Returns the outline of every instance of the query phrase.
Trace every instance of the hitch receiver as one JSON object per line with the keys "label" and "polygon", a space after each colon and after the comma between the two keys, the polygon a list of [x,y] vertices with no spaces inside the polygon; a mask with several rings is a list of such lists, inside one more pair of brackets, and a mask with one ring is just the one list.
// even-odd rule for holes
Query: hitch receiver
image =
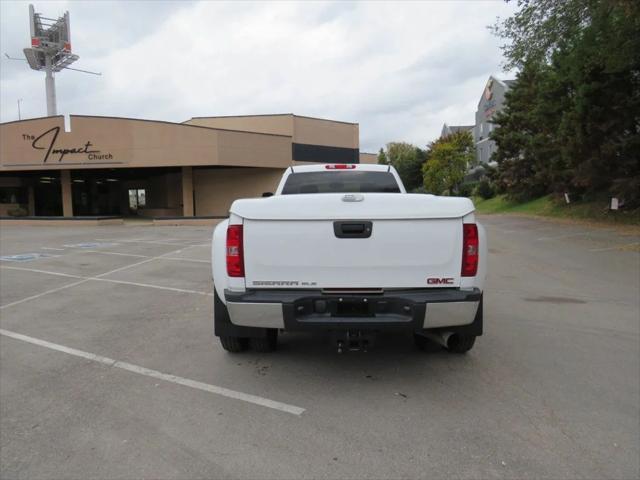
{"label": "hitch receiver", "polygon": [[365,352],[374,346],[376,331],[348,330],[343,330],[341,331],[332,331],[332,342],[337,348],[337,353],[342,353],[346,351],[361,351]]}

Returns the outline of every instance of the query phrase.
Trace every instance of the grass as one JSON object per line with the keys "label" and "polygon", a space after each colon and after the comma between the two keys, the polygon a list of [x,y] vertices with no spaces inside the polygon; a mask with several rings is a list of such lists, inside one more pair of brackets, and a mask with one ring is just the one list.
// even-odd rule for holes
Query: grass
{"label": "grass", "polygon": [[609,211],[607,200],[583,202],[576,202],[568,204],[558,200],[549,195],[531,201],[520,203],[510,200],[503,196],[498,196],[487,200],[477,197],[473,199],[478,213],[485,214],[519,214],[599,222],[626,225],[640,225],[640,209],[630,210]]}

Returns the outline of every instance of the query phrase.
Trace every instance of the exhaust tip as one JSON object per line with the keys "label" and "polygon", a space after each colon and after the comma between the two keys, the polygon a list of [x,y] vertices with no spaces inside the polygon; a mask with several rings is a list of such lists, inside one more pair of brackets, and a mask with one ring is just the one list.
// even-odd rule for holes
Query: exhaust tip
{"label": "exhaust tip", "polygon": [[445,339],[444,344],[445,342],[445,347],[450,350],[454,350],[459,346],[460,342],[460,338],[458,334],[451,334],[444,338]]}

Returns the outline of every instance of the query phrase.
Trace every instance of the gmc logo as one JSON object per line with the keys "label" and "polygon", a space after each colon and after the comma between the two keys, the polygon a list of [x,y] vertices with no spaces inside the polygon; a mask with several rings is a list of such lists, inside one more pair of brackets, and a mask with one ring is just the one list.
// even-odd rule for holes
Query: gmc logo
{"label": "gmc logo", "polygon": [[430,285],[451,285],[455,282],[453,278],[437,278],[433,277],[435,278],[428,278],[426,282]]}

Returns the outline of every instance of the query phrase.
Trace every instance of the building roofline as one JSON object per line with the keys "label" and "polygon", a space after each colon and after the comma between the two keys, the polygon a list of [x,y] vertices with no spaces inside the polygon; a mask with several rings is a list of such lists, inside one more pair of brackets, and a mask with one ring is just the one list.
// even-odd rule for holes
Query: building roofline
{"label": "building roofline", "polygon": [[359,125],[359,123],[355,122],[351,122],[336,120],[310,116],[298,115],[294,114],[295,117],[310,119],[314,120],[329,121],[329,122],[345,124],[350,125]]}
{"label": "building roofline", "polygon": [[294,113],[276,113],[274,114],[254,114],[232,115],[217,115],[199,116],[191,117],[190,119],[186,120],[182,123],[186,122],[190,120],[198,119],[221,118],[237,118],[258,117],[262,117],[285,116],[294,116]]}
{"label": "building roofline", "polygon": [[[291,116],[295,117],[352,125],[360,125],[356,122],[350,122],[310,116],[298,115],[291,113],[281,113],[277,114],[236,115],[220,116],[201,116],[193,117],[182,122],[173,122],[169,121],[130,117],[72,114],[69,117],[94,118],[115,119],[151,122],[192,127],[203,128],[214,130],[220,130],[269,135],[290,137],[292,135],[277,134],[257,132],[249,130],[245,130],[231,129],[189,124],[185,122],[196,119],[221,118],[238,118],[261,117]],[[25,122],[53,118],[64,118],[64,115],[57,115],[53,116],[47,116],[28,118],[4,122],[0,122],[0,125],[6,125],[14,123]]]}
{"label": "building roofline", "polygon": [[[85,115],[76,114],[71,114],[69,118],[92,118],[118,120],[122,120],[157,123],[176,126],[205,129],[208,130],[244,133],[249,133],[257,135],[273,136],[280,137],[291,138],[291,135],[282,134],[266,133],[252,131],[221,128],[211,127],[159,120],[144,119],[138,118],[111,116]],[[64,118],[63,114],[51,117],[39,117],[0,123],[0,126],[15,123],[51,118]]]}
{"label": "building roofline", "polygon": [[[487,79],[487,82],[492,79],[501,85],[505,90],[509,90],[511,88],[509,84],[505,83],[506,81],[500,79],[491,73]],[[483,94],[481,94],[477,104],[477,110],[480,106],[483,100],[484,91],[483,89]],[[506,80],[509,81],[514,81],[512,80]]]}
{"label": "building roofline", "polygon": [[301,115],[299,115],[292,113],[278,113],[276,114],[256,114],[234,115],[228,115],[196,116],[184,121],[183,123],[196,119],[205,119],[228,118],[240,118],[263,117],[289,116],[310,119],[314,120],[318,120],[351,125],[360,125],[356,122],[350,122],[330,119],[324,118]]}
{"label": "building roofline", "polygon": [[63,118],[64,120],[64,115],[57,115],[53,116],[46,116],[29,118],[4,122],[0,122],[0,126],[5,125],[7,125],[15,123],[19,123],[29,121],[39,120],[53,118]]}
{"label": "building roofline", "polygon": [[513,82],[516,80],[514,79],[506,79],[504,80],[499,78],[492,74],[488,77],[493,79],[496,81],[507,88],[510,88],[508,83],[506,82]]}
{"label": "building roofline", "polygon": [[125,117],[108,116],[88,115],[70,115],[70,117],[97,118],[103,118],[121,120],[126,120],[147,122],[156,123],[196,128],[200,128],[210,130],[225,131],[243,133],[250,133],[260,135],[283,137],[291,138],[291,135],[282,134],[266,133],[252,131],[233,129],[221,128],[187,124],[180,122],[174,122],[159,120],[144,119]]}

